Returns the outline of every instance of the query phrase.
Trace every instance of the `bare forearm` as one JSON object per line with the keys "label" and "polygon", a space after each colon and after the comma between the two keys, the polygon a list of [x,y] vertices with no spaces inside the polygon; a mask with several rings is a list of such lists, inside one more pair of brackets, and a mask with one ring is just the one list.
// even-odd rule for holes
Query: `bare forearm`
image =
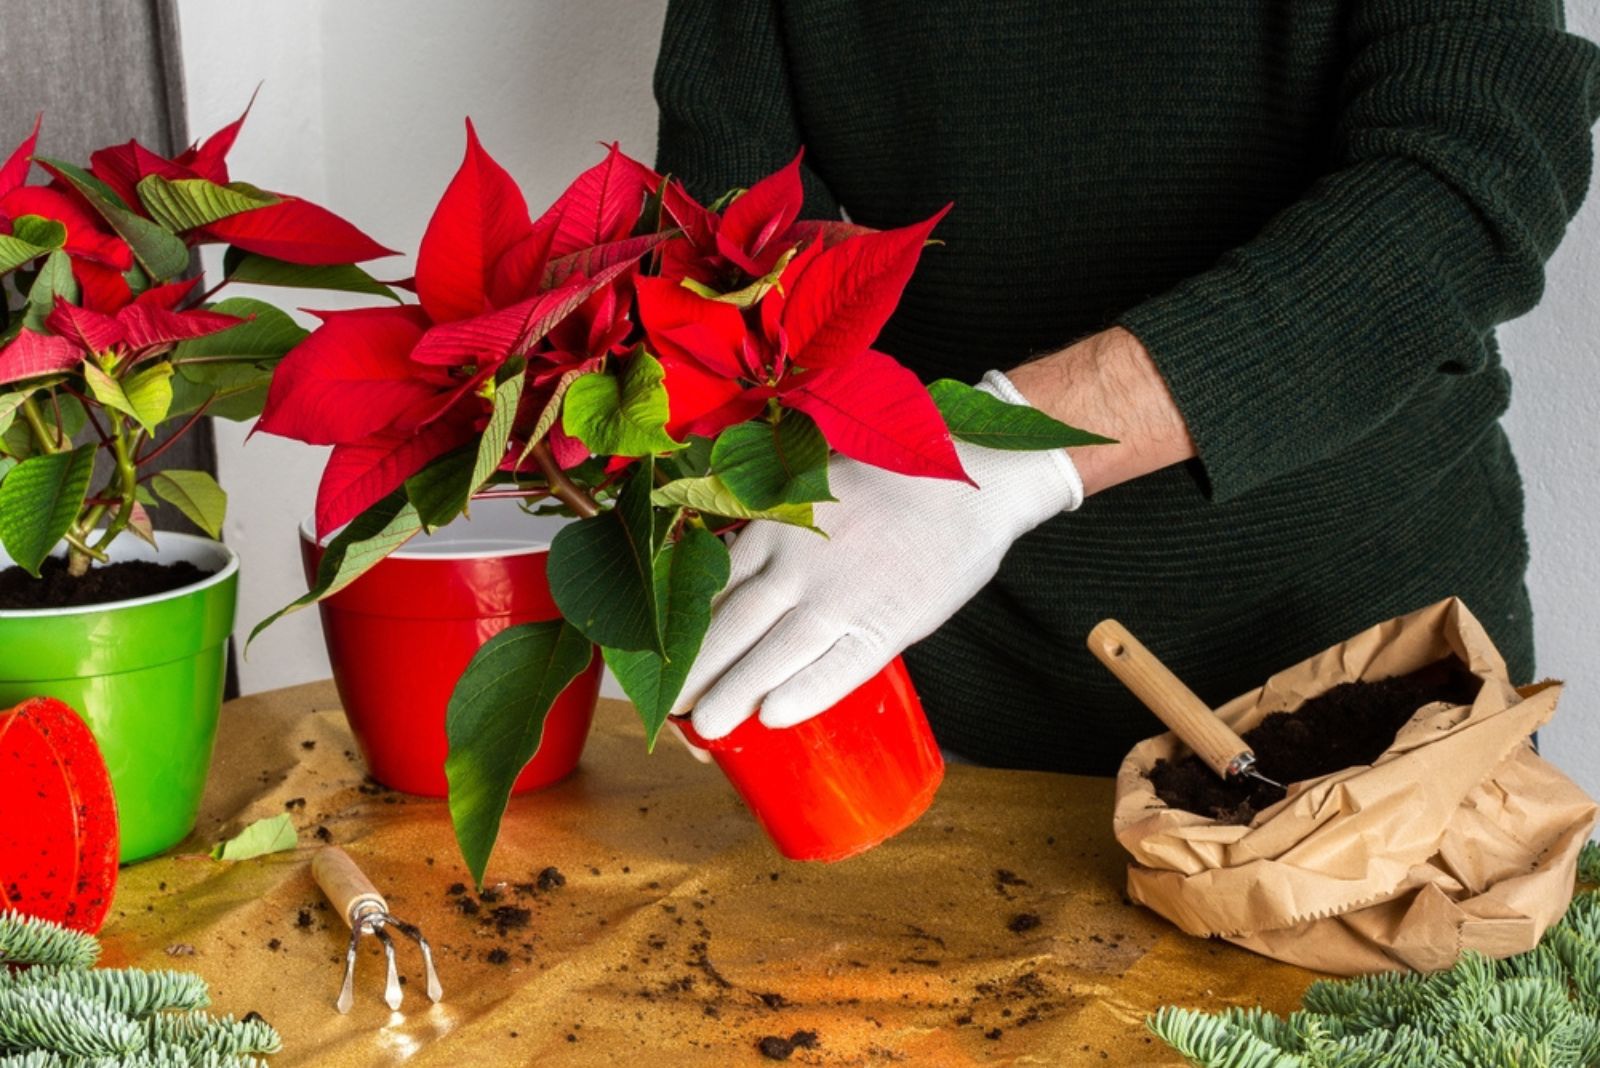
{"label": "bare forearm", "polygon": [[1033,406],[1067,423],[1116,439],[1117,444],[1070,449],[1088,495],[1196,456],[1195,447],[1182,416],[1147,351],[1135,336],[1118,326],[1086,338],[1062,350],[1007,371],[1007,375]]}

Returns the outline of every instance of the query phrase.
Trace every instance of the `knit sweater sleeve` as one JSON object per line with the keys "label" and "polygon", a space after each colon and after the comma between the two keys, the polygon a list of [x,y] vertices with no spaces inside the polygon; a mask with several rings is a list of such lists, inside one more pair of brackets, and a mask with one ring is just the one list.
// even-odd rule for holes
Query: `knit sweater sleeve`
{"label": "knit sweater sleeve", "polygon": [[[789,163],[804,143],[789,79],[776,0],[670,0],[653,84],[659,110],[657,170],[680,178],[691,194],[706,203],[735,187],[744,187]],[[810,158],[801,167],[806,198],[804,218],[837,218],[841,212],[837,201]]]}
{"label": "knit sweater sleeve", "polygon": [[1197,444],[1208,494],[1222,501],[1348,449],[1438,376],[1482,374],[1494,365],[1493,326],[1528,311],[1542,295],[1543,266],[1585,193],[1593,157],[1589,128],[1600,108],[1600,48],[1564,32],[1556,0],[1362,0],[1354,5],[1331,168],[1250,241],[1226,253],[1209,269],[1125,311],[1119,322],[1142,340],[1167,382]]}

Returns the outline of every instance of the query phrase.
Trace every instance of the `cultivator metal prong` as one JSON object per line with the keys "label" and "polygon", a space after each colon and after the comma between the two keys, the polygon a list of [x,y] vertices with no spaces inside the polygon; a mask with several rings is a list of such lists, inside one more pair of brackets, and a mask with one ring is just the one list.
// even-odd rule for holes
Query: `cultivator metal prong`
{"label": "cultivator metal prong", "polygon": [[430,945],[418,927],[390,916],[388,921],[405,935],[417,943],[424,960],[428,996],[433,1003],[438,1003],[442,998],[442,989],[436,973]]}
{"label": "cultivator metal prong", "polygon": [[339,910],[351,930],[343,981],[335,1007],[342,1014],[352,1009],[354,975],[361,937],[368,934],[375,936],[382,946],[386,962],[386,981],[384,999],[391,1010],[399,1011],[403,998],[403,989],[399,978],[394,941],[387,928],[392,926],[417,943],[424,963],[428,996],[434,1004],[442,1000],[442,988],[437,975],[430,946],[417,926],[403,921],[391,914],[383,897],[343,850],[330,846],[319,851],[312,864],[314,877],[329,899]]}
{"label": "cultivator metal prong", "polygon": [[398,976],[394,944],[384,925],[386,921],[386,915],[379,917],[373,929],[374,933],[381,943],[385,954],[387,969],[384,1000],[391,1010],[398,1011],[403,1001],[403,992]]}

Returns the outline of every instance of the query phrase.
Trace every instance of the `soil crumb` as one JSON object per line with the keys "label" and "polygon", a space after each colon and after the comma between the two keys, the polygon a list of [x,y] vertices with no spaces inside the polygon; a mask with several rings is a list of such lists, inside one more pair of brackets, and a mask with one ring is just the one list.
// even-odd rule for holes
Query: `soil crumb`
{"label": "soil crumb", "polygon": [[51,556],[42,563],[40,577],[35,579],[20,567],[12,566],[0,571],[0,610],[18,610],[88,606],[165,593],[199,582],[211,574],[188,561],[161,563],[149,561],[125,561],[91,569],[81,577],[68,575],[65,559]]}
{"label": "soil crumb", "polygon": [[1021,934],[1039,927],[1043,921],[1038,915],[1031,913],[1022,913],[1014,916],[1007,922],[1007,928],[1014,933]]}
{"label": "soil crumb", "polygon": [[[1474,700],[1482,683],[1457,660],[1450,657],[1406,675],[1378,681],[1345,683],[1307,701],[1297,711],[1270,715],[1242,738],[1255,751],[1259,773],[1288,785],[1355,766],[1373,763],[1392,743],[1399,729],[1423,706],[1438,701],[1465,705]],[[1222,823],[1247,824],[1260,811],[1283,799],[1285,791],[1250,778],[1225,782],[1193,754],[1174,762],[1159,760],[1149,775],[1159,798],[1171,807],[1206,815]]]}
{"label": "soil crumb", "polygon": [[761,1038],[757,1043],[757,1049],[767,1060],[784,1061],[790,1059],[796,1049],[815,1049],[819,1044],[818,1032],[811,1030],[799,1030],[787,1037],[772,1035]]}

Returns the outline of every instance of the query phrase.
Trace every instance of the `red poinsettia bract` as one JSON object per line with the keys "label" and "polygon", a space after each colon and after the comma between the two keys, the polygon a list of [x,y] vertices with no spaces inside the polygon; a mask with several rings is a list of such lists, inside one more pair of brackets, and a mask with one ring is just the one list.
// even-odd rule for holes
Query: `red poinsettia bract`
{"label": "red poinsettia bract", "polygon": [[[606,161],[584,173],[540,220],[531,220],[524,198],[510,175],[484,151],[469,121],[466,156],[438,205],[421,242],[415,276],[419,305],[322,313],[322,324],[284,359],[273,378],[259,430],[334,448],[319,487],[315,523],[322,534],[347,522],[441,455],[472,441],[491,409],[487,394],[497,371],[514,355],[529,359],[529,384],[536,387],[595,358],[594,344],[615,344],[619,295],[606,296],[653,242],[630,239],[651,173],[613,149]],[[586,307],[586,335],[571,348],[550,345],[553,329]]]}
{"label": "red poinsettia bract", "polygon": [[0,353],[0,384],[76,369],[89,357],[108,354],[137,363],[163,353],[180,342],[219,333],[243,322],[238,317],[205,310],[178,311],[177,306],[198,283],[198,279],[159,286],[146,291],[114,313],[108,314],[75,305],[59,298],[44,323],[50,333],[37,333],[24,327]]}
{"label": "red poinsettia bract", "polygon": [[[340,217],[308,200],[275,192],[278,201],[212,222],[189,235],[192,244],[222,242],[262,255],[303,265],[329,265],[355,263],[395,254]],[[173,158],[166,158],[135,141],[98,150],[91,155],[89,172],[112,189],[130,208],[143,213],[136,184],[151,174],[170,180],[200,178],[224,186],[230,181],[226,159],[248,114],[248,107],[241,117]]]}
{"label": "red poinsettia bract", "polygon": [[[640,316],[652,349],[664,365],[671,415],[668,433],[710,436],[759,414],[770,400],[808,414],[835,450],[860,461],[905,474],[966,478],[943,419],[923,384],[908,369],[871,346],[896,305],[940,212],[922,223],[893,230],[860,232],[825,248],[820,234],[800,247],[772,287],[749,309],[696,293],[671,275],[638,280]],[[767,243],[759,236],[766,231],[787,232],[798,210],[799,182],[791,167],[778,175],[788,187],[789,203],[763,196],[759,210],[769,221],[750,238],[749,226],[717,244],[724,257],[743,256],[738,269],[748,274],[769,271],[797,246]],[[723,218],[725,223],[747,197],[783,188],[769,179],[734,201]],[[670,243],[665,260],[672,263]]]}

